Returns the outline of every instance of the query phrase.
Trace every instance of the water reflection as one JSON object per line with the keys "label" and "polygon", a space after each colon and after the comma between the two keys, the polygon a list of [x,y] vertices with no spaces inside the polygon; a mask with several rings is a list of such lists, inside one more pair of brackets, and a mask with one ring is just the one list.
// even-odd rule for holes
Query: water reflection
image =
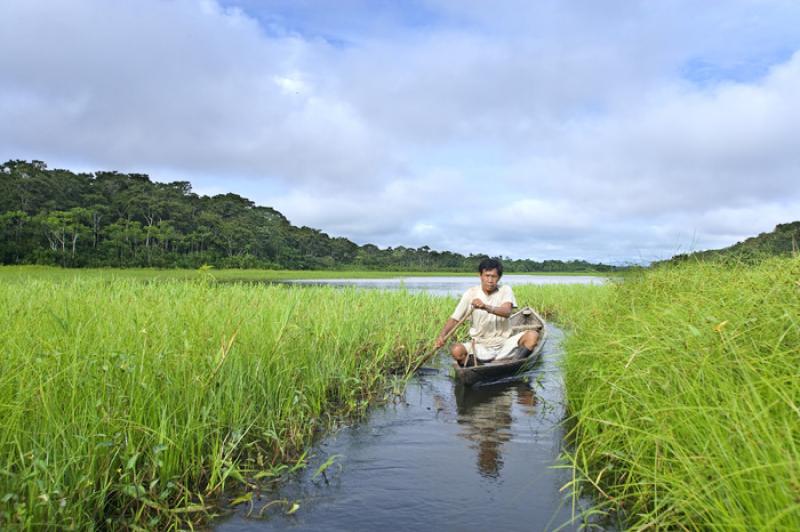
{"label": "water reflection", "polygon": [[471,442],[470,447],[477,452],[477,468],[481,476],[488,478],[498,478],[504,463],[502,455],[503,444],[511,440],[513,420],[512,409],[514,402],[522,407],[521,411],[527,415],[533,414],[536,403],[535,392],[526,381],[500,386],[469,388],[459,385],[455,390],[458,417],[456,422],[463,427],[458,435]]}

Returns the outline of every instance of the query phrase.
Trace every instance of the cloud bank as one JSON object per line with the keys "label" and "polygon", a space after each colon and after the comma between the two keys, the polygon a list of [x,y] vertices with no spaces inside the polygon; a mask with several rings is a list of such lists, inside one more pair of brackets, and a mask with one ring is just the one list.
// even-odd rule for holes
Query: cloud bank
{"label": "cloud bank", "polygon": [[533,258],[579,258],[619,262],[657,259],[688,250],[724,246],[800,216],[799,171],[800,93],[800,4],[743,0],[705,5],[689,2],[508,1],[495,3],[436,0],[398,3],[347,2],[142,1],[132,2],[9,0],[0,5],[0,157],[35,158],[71,168],[147,171],[155,177],[189,179],[199,192],[231,190],[282,211],[296,224],[312,226],[356,241]]}

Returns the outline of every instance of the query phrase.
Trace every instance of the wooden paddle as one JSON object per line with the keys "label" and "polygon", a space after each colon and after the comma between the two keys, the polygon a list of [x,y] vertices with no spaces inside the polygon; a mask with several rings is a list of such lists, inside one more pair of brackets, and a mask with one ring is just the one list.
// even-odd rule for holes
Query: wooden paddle
{"label": "wooden paddle", "polygon": [[[470,308],[463,318],[460,319],[454,326],[445,336],[442,342],[446,342],[457,330],[471,315],[474,308],[470,306]],[[439,349],[434,346],[428,354],[421,359],[419,363],[414,366],[412,373],[415,372],[435,354]]]}

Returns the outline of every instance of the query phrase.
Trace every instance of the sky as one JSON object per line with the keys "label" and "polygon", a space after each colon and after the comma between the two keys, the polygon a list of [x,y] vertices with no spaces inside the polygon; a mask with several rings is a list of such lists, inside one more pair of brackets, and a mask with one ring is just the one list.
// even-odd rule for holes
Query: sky
{"label": "sky", "polygon": [[647,262],[690,251],[723,247],[800,217],[800,2],[795,0],[727,0],[719,3],[684,0],[274,0],[3,0],[0,4],[0,159],[44,160],[50,167],[82,171],[112,170],[147,173],[156,181],[187,180],[198,194],[236,193],[284,213],[294,225],[305,225],[364,244],[416,247],[534,259],[582,259],[618,264]]}

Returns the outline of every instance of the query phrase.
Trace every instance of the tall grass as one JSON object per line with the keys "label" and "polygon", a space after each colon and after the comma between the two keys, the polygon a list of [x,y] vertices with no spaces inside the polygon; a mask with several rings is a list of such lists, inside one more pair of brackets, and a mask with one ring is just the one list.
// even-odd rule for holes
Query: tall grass
{"label": "tall grass", "polygon": [[[407,372],[450,311],[454,301],[409,293],[213,283],[202,273],[194,281],[139,282],[136,275],[95,272],[77,276],[23,270],[0,272],[0,485],[0,528],[183,527],[213,512],[214,498],[231,486],[247,486],[296,461],[315,433],[343,415],[358,413],[381,391],[386,374]],[[564,365],[575,490],[588,489],[597,496],[598,509],[619,514],[630,528],[799,529],[800,523],[800,260],[783,258],[749,266],[691,263],[648,271],[605,286],[557,285],[515,288],[519,304],[531,304],[569,329]]]}
{"label": "tall grass", "polygon": [[800,259],[774,259],[749,267],[708,263],[692,263],[656,269],[608,287],[600,297],[552,298],[553,294],[542,295],[544,305],[560,306],[559,315],[569,320],[572,331],[566,342],[565,377],[570,414],[574,487],[588,488],[597,495],[600,508],[621,513],[625,525],[635,529],[664,528],[739,530],[800,529]]}
{"label": "tall grass", "polygon": [[452,272],[417,272],[334,270],[270,270],[248,269],[218,269],[211,267],[190,269],[127,268],[123,269],[103,268],[64,268],[48,266],[27,265],[23,266],[0,266],[0,280],[8,282],[23,281],[31,279],[47,279],[57,281],[92,278],[115,279],[136,279],[146,281],[185,280],[200,280],[209,278],[224,282],[248,281],[257,282],[265,282],[308,279],[391,278],[421,276],[474,276],[474,273]]}
{"label": "tall grass", "polygon": [[601,312],[606,302],[613,294],[613,284],[620,282],[618,279],[601,285],[575,284],[523,285],[514,287],[514,292],[519,306],[528,305],[536,309],[545,319],[556,322],[574,333],[587,319],[581,320],[581,316],[586,313]]}
{"label": "tall grass", "polygon": [[232,486],[242,487],[274,473],[280,465],[294,462],[314,434],[340,416],[361,412],[391,372],[402,374],[411,366],[422,344],[431,339],[453,302],[410,293],[170,281],[150,284],[128,279],[101,277],[60,281],[20,279],[0,285],[0,528],[183,527],[213,512],[213,498]]}
{"label": "tall grass", "polygon": [[[135,279],[147,281],[182,280],[198,280],[211,278],[224,282],[248,281],[257,282],[266,282],[305,279],[321,279],[390,278],[424,276],[429,277],[476,277],[475,272],[449,272],[350,270],[270,270],[248,269],[177,269],[131,268],[120,269],[104,268],[79,268],[74,269],[45,266],[28,265],[22,266],[0,266],[0,282],[16,282],[34,279],[59,281],[90,278],[117,279]],[[530,272],[517,275],[534,275],[545,276],[549,275],[570,276],[601,276],[606,274],[594,272]]]}

